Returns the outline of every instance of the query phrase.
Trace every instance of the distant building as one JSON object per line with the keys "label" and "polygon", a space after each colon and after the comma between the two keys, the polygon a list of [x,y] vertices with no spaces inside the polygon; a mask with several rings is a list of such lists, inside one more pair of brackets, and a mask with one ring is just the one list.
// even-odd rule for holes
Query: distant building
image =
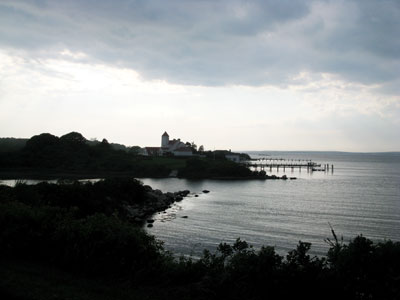
{"label": "distant building", "polygon": [[193,154],[192,149],[189,147],[182,147],[180,148],[179,148],[173,151],[173,154],[176,156],[192,156]]}
{"label": "distant building", "polygon": [[144,155],[153,156],[167,155],[182,156],[192,156],[193,154],[192,148],[188,146],[179,139],[176,139],[170,140],[167,132],[163,132],[165,133],[161,136],[161,147],[145,147],[145,150],[146,154]]}
{"label": "distant building", "polygon": [[164,155],[165,154],[170,153],[176,156],[192,156],[193,154],[192,148],[188,146],[179,139],[176,139],[170,140],[167,132],[164,132],[161,139],[161,149]]}

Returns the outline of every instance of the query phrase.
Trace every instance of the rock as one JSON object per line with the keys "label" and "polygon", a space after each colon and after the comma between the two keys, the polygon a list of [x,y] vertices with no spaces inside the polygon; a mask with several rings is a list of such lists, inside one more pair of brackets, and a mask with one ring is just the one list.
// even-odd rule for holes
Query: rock
{"label": "rock", "polygon": [[178,201],[178,202],[183,200],[183,197],[182,196],[178,196],[174,199],[177,201]]}
{"label": "rock", "polygon": [[153,223],[152,225],[151,223],[146,226],[149,228],[153,227]]}
{"label": "rock", "polygon": [[158,189],[157,189],[153,191],[154,193],[160,196],[163,195],[162,191]]}
{"label": "rock", "polygon": [[205,193],[209,193],[211,191],[207,190],[204,190],[201,192]]}
{"label": "rock", "polygon": [[182,216],[182,218],[188,218],[188,216]]}
{"label": "rock", "polygon": [[152,189],[151,186],[147,185],[142,186],[144,187],[145,191],[149,192],[153,190]]}
{"label": "rock", "polygon": [[283,175],[281,178],[281,179],[286,180],[288,179],[286,175]]}
{"label": "rock", "polygon": [[194,194],[194,197],[198,197],[200,196],[196,194],[195,196]]}
{"label": "rock", "polygon": [[147,223],[151,223],[149,224],[154,223],[154,220],[153,219],[149,219],[148,218]]}
{"label": "rock", "polygon": [[191,192],[188,190],[183,190],[182,192],[181,190],[181,195],[185,197],[186,196]]}

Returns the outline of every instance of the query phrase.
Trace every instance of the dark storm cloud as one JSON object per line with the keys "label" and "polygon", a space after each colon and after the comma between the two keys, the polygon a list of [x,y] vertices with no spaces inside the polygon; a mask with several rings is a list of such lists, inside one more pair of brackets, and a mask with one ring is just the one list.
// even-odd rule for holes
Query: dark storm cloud
{"label": "dark storm cloud", "polygon": [[212,1],[130,1],[126,0],[110,1],[89,0],[52,1],[0,1],[0,44],[2,48],[24,51],[34,57],[55,57],[64,49],[87,53],[92,60],[135,69],[144,77],[152,79],[164,79],[170,82],[199,85],[223,85],[230,84],[261,85],[265,84],[284,85],[292,82],[292,78],[302,72],[326,72],[335,74],[343,79],[367,84],[380,83],[388,86],[388,92],[400,75],[400,7],[398,1]]}

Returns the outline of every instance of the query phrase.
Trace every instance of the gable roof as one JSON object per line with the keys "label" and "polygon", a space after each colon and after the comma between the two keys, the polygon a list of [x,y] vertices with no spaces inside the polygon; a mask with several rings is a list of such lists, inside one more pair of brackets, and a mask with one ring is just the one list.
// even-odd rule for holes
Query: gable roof
{"label": "gable roof", "polygon": [[171,140],[167,143],[170,145],[173,145],[178,143],[182,143],[183,144],[180,140],[177,140],[173,139],[175,140]]}

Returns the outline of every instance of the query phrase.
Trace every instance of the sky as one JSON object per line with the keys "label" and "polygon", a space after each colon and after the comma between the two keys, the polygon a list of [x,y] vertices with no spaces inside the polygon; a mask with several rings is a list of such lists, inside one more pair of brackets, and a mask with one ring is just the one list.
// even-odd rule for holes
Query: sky
{"label": "sky", "polygon": [[162,132],[167,131],[171,137],[203,145],[206,150],[221,149],[244,150],[302,150],[367,152],[400,151],[400,0],[345,0],[279,0],[272,1],[164,0],[0,0],[0,137],[28,137],[45,132],[60,136],[72,131],[80,132],[88,139],[102,139],[131,146],[160,146]]}

